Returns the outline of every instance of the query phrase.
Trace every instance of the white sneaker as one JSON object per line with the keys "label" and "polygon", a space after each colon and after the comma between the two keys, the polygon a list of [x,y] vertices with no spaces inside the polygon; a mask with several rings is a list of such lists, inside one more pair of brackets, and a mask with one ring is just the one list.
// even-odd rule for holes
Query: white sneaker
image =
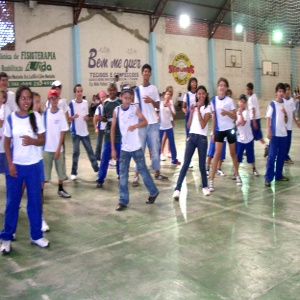
{"label": "white sneaker", "polygon": [[50,231],[50,228],[44,219],[42,219],[42,225],[41,229],[43,232],[47,232]]}
{"label": "white sneaker", "polygon": [[178,200],[180,196],[180,191],[179,190],[175,190],[173,194],[173,198]]}
{"label": "white sneaker", "polygon": [[173,157],[171,155],[171,153],[170,151],[167,155],[168,159],[169,158]]}
{"label": "white sneaker", "polygon": [[217,172],[217,174],[221,176],[225,176],[225,173],[221,170],[223,169],[218,169]]}
{"label": "white sneaker", "polygon": [[205,196],[209,196],[210,195],[210,191],[208,187],[206,187],[202,189],[203,193]]}
{"label": "white sneaker", "polygon": [[6,254],[10,252],[11,250],[11,242],[10,240],[6,241],[7,240],[2,240],[0,251],[4,254]]}
{"label": "white sneaker", "polygon": [[193,164],[194,163],[190,162],[189,168],[193,168]]}
{"label": "white sneaker", "polygon": [[258,171],[255,169],[253,171],[253,175],[256,177],[260,176],[259,175]]}
{"label": "white sneaker", "polygon": [[206,173],[207,177],[209,177],[209,173],[210,169],[208,168],[206,168]]}
{"label": "white sneaker", "polygon": [[209,184],[208,188],[210,192],[213,192],[214,190],[214,181],[213,180],[209,180]]}
{"label": "white sneaker", "polygon": [[31,243],[43,248],[48,247],[50,243],[47,239],[43,238],[41,238],[37,240],[30,239]]}
{"label": "white sneaker", "polygon": [[242,181],[240,177],[241,176],[236,176],[236,183],[239,187],[240,186],[242,185]]}
{"label": "white sneaker", "polygon": [[165,158],[163,153],[160,154],[160,159],[161,161],[165,161],[167,159]]}
{"label": "white sneaker", "polygon": [[112,158],[109,162],[109,165],[112,166],[116,166],[116,161],[113,159]]}
{"label": "white sneaker", "polygon": [[71,180],[73,181],[77,180],[77,176],[75,175],[71,175]]}
{"label": "white sneaker", "polygon": [[139,185],[139,177],[138,176],[134,176],[133,183],[132,181],[132,186],[136,187],[137,186]]}

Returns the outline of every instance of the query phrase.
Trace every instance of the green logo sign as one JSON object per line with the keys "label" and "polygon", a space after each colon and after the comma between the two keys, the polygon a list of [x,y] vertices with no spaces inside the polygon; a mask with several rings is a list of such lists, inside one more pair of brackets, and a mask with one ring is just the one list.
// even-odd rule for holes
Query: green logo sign
{"label": "green logo sign", "polygon": [[42,72],[48,71],[52,71],[52,69],[51,65],[47,65],[46,62],[31,61],[30,63],[29,61],[26,67],[25,71],[36,71],[38,70]]}

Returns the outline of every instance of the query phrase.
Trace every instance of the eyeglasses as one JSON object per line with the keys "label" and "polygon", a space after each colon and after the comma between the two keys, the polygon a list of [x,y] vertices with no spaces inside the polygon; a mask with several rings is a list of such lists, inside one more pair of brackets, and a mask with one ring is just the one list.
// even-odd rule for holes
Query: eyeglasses
{"label": "eyeglasses", "polygon": [[21,97],[21,100],[31,100],[33,98],[31,96],[23,97],[25,96]]}

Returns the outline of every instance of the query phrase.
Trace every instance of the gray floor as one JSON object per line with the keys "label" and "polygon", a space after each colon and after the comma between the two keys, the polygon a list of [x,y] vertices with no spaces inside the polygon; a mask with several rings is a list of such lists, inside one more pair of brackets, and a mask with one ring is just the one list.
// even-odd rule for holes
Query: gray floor
{"label": "gray floor", "polygon": [[[45,187],[45,218],[52,230],[44,235],[52,242],[49,248],[42,249],[29,243],[29,236],[25,196],[21,205],[17,239],[13,244],[13,251],[8,255],[0,257],[0,299],[209,299],[300,299],[300,269],[299,178],[300,170],[299,145],[300,131],[295,127],[291,152],[295,165],[286,165],[284,171],[291,181],[272,183],[271,189],[264,186],[265,161],[262,144],[256,143],[257,168],[262,176],[255,178],[251,173],[251,167],[244,162],[239,169],[244,183],[240,188],[231,179],[232,165],[228,156],[223,166],[226,177],[217,177],[215,181],[216,191],[209,197],[203,196],[200,185],[199,171],[197,167],[197,155],[193,157],[194,169],[187,174],[179,201],[173,201],[172,195],[180,167],[170,166],[170,160],[162,163],[162,172],[170,177],[168,182],[156,182],[161,194],[154,205],[145,204],[148,194],[144,186],[130,187],[131,199],[128,209],[122,212],[114,211],[118,200],[118,181],[114,169],[110,169],[103,189],[95,189],[96,177],[83,150],[80,159],[78,182],[65,182],[65,189],[72,194],[72,199],[62,199],[57,194],[56,176],[53,171],[54,180]],[[178,158],[182,160],[185,142],[182,120],[178,120],[175,127]],[[2,225],[5,203],[5,181],[3,175],[0,185],[0,222]],[[72,148],[68,134],[67,143],[67,166],[70,171]],[[133,178],[133,168],[129,176]]]}

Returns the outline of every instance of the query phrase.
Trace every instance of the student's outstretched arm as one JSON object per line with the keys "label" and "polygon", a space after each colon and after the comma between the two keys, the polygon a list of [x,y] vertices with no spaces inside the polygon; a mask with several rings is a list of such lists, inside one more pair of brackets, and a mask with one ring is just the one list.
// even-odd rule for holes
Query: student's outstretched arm
{"label": "student's outstretched arm", "polygon": [[[142,113],[139,108],[138,109],[137,107],[136,114],[138,117],[142,122],[141,122],[129,127],[128,129],[129,131],[133,131],[137,128],[141,128],[147,126],[148,124],[147,120],[146,119]],[[133,128],[130,128],[131,127]]]}

